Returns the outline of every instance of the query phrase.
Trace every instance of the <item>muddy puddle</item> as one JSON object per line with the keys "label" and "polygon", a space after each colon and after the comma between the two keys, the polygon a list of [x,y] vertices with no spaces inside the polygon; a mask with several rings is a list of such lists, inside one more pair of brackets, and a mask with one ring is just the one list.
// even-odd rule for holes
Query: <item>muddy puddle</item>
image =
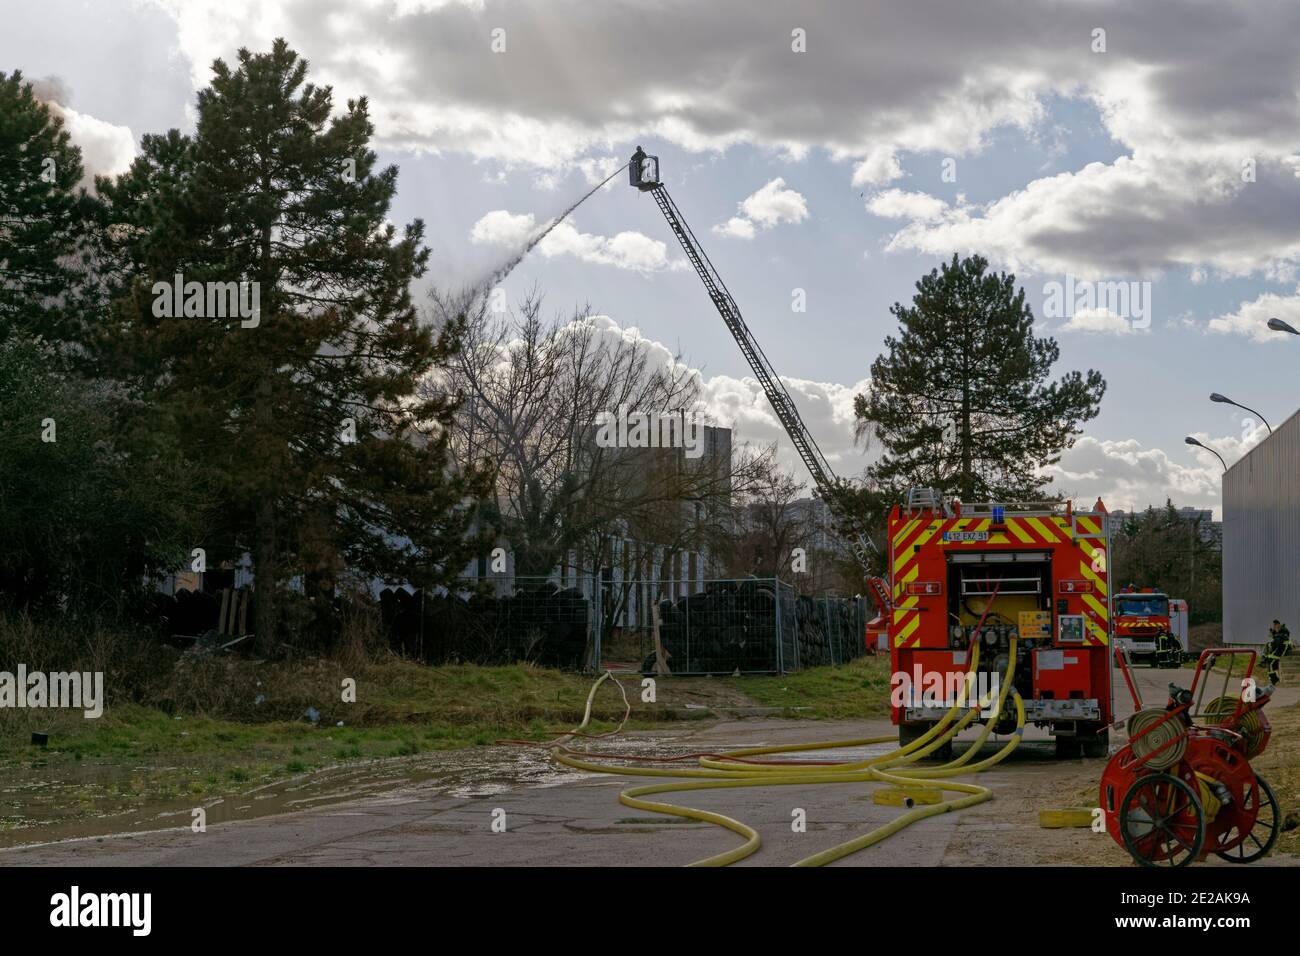
{"label": "muddy puddle", "polygon": [[[147,801],[124,812],[114,789],[136,777],[168,768],[81,765],[71,768],[8,771],[0,781],[0,849],[71,839],[191,827],[195,808],[204,808],[207,825],[246,820],[387,795],[402,799],[423,796],[481,797],[524,787],[559,785],[587,775],[555,763],[545,747],[490,746],[346,764],[285,778],[232,796],[200,796]],[[654,753],[667,756],[685,749],[663,745],[672,738],[648,735],[632,740],[597,742],[589,749],[612,753]]]}

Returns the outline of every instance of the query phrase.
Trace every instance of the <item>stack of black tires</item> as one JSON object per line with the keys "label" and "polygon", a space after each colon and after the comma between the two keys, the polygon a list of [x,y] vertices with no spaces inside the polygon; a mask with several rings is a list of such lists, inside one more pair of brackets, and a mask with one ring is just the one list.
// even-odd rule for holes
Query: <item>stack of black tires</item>
{"label": "stack of black tires", "polygon": [[[669,668],[675,673],[728,674],[735,672],[774,671],[778,669],[776,648],[778,603],[776,593],[769,581],[709,582],[704,591],[673,601],[660,602],[660,640],[668,659]],[[656,654],[653,650],[643,666],[646,671],[654,670]]]}
{"label": "stack of black tires", "polygon": [[[710,582],[702,592],[675,601],[660,602],[660,639],[672,674],[728,674],[736,672],[774,672],[843,662],[860,650],[861,640],[851,640],[857,629],[857,614],[852,600],[820,599],[795,595],[792,590],[784,587],[778,600],[777,585],[769,580]],[[654,672],[657,654],[653,649],[642,665],[644,673]]]}
{"label": "stack of black tires", "polygon": [[467,597],[455,594],[424,594],[398,589],[386,589],[380,593],[381,618],[391,645],[409,657],[433,664],[460,662],[480,664],[504,664],[524,661],[567,670],[581,669],[587,645],[589,601],[576,589],[561,589],[549,583],[517,589],[513,594],[498,597],[476,593]]}

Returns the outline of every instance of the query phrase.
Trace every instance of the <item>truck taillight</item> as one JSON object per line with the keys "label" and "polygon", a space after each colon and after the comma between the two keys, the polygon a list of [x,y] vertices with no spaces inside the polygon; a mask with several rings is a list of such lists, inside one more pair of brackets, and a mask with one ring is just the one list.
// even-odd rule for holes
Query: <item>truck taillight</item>
{"label": "truck taillight", "polygon": [[941,594],[942,590],[940,582],[936,581],[926,581],[922,582],[912,582],[907,585],[907,592],[909,596],[936,596]]}
{"label": "truck taillight", "polygon": [[1093,588],[1092,582],[1085,580],[1063,580],[1059,582],[1059,593],[1066,594],[1074,594],[1093,593]]}

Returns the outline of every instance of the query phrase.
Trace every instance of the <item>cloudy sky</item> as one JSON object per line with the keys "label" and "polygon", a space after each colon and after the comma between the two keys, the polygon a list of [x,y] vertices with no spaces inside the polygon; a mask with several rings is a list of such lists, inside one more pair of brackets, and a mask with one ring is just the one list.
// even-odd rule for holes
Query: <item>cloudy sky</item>
{"label": "cloudy sky", "polygon": [[[1300,341],[1264,329],[1272,315],[1300,323],[1300,7],[1293,2],[1046,0],[772,3],[750,0],[48,0],[6,5],[0,70],[21,69],[61,111],[94,172],[122,171],[143,133],[192,128],[194,92],[208,81],[211,61],[285,37],[342,100],[368,95],[382,159],[402,168],[394,220],[425,219],[433,251],[432,281],[454,287],[480,279],[520,241],[623,162],[638,143],[661,156],[662,175],[837,470],[854,475],[865,462],[852,445],[851,403],[893,323],[889,305],[910,299],[916,279],[954,253],[980,252],[1018,277],[1045,333],[1061,343],[1061,370],[1099,368],[1110,384],[1100,415],[1055,471],[1058,486],[1082,499],[1101,494],[1112,508],[1164,502],[1219,508],[1219,463],[1182,443],[1192,433],[1232,462],[1263,433],[1256,419],[1206,397],[1219,390],[1278,424],[1297,408]],[[504,290],[513,299],[536,285],[559,312],[584,304],[701,370],[712,416],[750,441],[778,441],[794,460],[757,386],[651,201],[619,180],[582,206],[510,275]]]}

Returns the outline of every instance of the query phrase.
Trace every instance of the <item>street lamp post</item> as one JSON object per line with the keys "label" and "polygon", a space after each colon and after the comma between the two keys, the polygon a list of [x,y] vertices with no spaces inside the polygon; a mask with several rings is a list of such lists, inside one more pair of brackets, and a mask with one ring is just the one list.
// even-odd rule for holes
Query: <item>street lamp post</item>
{"label": "street lamp post", "polygon": [[1242,405],[1219,393],[1215,392],[1210,394],[1209,398],[1212,402],[1229,404],[1247,411],[1254,415],[1258,416],[1264,423],[1270,434],[1272,434],[1271,426],[1267,421],[1262,414],[1246,406]]}
{"label": "street lamp post", "polygon": [[1227,468],[1226,463],[1220,454],[1215,450],[1192,436],[1187,436],[1184,440],[1186,444],[1203,448],[1212,452],[1220,461],[1224,471],[1226,474]]}
{"label": "street lamp post", "polygon": [[1267,325],[1270,330],[1280,332],[1284,332],[1296,335],[1300,335],[1299,331],[1283,320],[1273,317],[1268,320]]}

